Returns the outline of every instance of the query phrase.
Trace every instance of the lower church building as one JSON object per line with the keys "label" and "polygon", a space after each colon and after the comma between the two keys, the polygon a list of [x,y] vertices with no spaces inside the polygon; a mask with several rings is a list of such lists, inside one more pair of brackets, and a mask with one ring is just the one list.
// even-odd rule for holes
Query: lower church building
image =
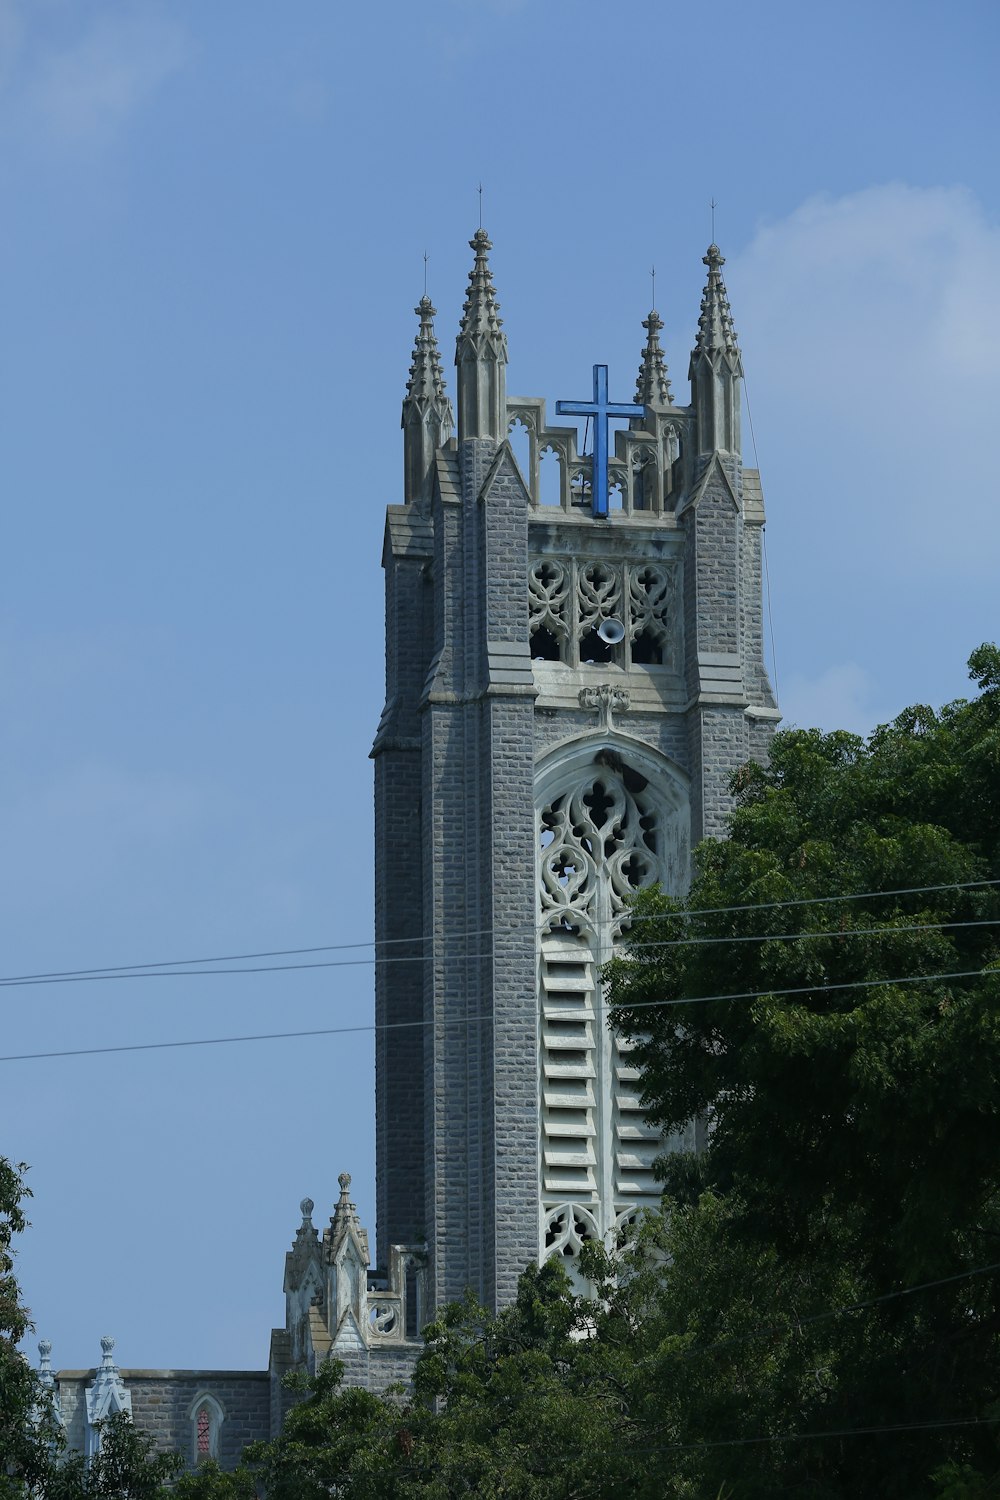
{"label": "lower church building", "polygon": [[373,1252],[343,1173],[330,1222],[319,1230],[308,1198],[285,1265],[286,1325],[272,1333],[267,1371],[184,1371],[119,1369],[108,1337],[97,1369],[53,1373],[46,1343],[41,1364],[73,1448],[92,1450],[101,1418],[123,1408],[164,1446],[232,1468],[246,1442],[277,1433],[290,1400],[282,1377],[336,1356],[349,1383],[377,1390],[409,1377],[431,1312],[470,1288],[491,1309],[507,1304],[527,1263],[558,1254],[572,1278],[586,1240],[612,1242],[643,1207],[658,1203],[654,1157],[695,1138],[664,1142],[644,1121],[630,1050],[605,1025],[600,974],[627,924],[632,894],[654,881],[681,896],[696,841],[724,833],[731,775],[749,759],[763,759],[779,715],[764,664],[761,575],[763,500],[758,472],[742,466],[740,436],[742,361],[716,245],[709,246],[686,405],[674,403],[655,309],[647,318],[634,401],[612,402],[605,365],[581,375],[582,396],[557,402],[552,425],[543,398],[507,396],[507,351],[483,228],[478,230],[455,352],[457,425],[444,380],[430,299],[423,297],[403,409],[403,503],[388,506],[383,561],[386,577],[386,703],[375,739],[377,1236]]}

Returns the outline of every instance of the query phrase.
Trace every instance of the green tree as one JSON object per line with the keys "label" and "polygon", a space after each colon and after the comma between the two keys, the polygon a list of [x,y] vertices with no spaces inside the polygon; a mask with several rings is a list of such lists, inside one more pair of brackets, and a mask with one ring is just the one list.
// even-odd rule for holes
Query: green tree
{"label": "green tree", "polygon": [[[775,736],[769,767],[749,766],[736,778],[737,805],[727,839],[700,847],[693,890],[682,907],[653,890],[638,901],[627,952],[608,971],[615,1023],[636,1042],[649,1115],[670,1132],[696,1116],[707,1124],[707,1149],[664,1160],[668,1259],[636,1357],[646,1382],[631,1408],[672,1443],[667,1493],[709,1494],[725,1483],[739,1496],[960,1495],[1000,1469],[1000,1284],[993,1266],[1000,1254],[1000,896],[1000,817],[1000,652],[983,646],[969,662],[981,693],[942,709],[913,708],[869,737],[792,730]],[[830,1309],[858,1302],[872,1305],[831,1317]]]}
{"label": "green tree", "polygon": [[333,1492],[347,1500],[443,1500],[474,1495],[485,1500],[592,1500],[643,1493],[622,1443],[628,1380],[618,1352],[594,1338],[596,1310],[574,1297],[562,1267],[552,1262],[523,1274],[515,1303],[494,1317],[471,1298],[447,1308],[427,1330],[411,1397],[398,1390],[383,1397],[341,1386],[342,1369],[335,1361],[322,1367],[274,1442],[251,1445],[236,1475],[209,1469],[184,1478],[177,1487],[185,1500],[248,1500],[259,1484],[271,1500],[325,1500]]}
{"label": "green tree", "polygon": [[88,1462],[80,1454],[68,1454],[45,1391],[18,1346],[31,1325],[22,1302],[14,1268],[14,1239],[26,1226],[22,1201],[31,1194],[22,1177],[25,1169],[0,1156],[0,1500],[140,1500],[156,1500],[182,1463],[176,1455],[154,1453],[152,1441],[136,1431],[125,1413],[111,1418],[102,1427],[101,1452]]}
{"label": "green tree", "polygon": [[21,1497],[40,1483],[48,1469],[48,1448],[43,1406],[34,1376],[18,1346],[29,1325],[28,1313],[21,1303],[14,1267],[14,1237],[26,1227],[22,1201],[30,1194],[22,1178],[25,1169],[0,1156],[0,1498]]}
{"label": "green tree", "polygon": [[88,1460],[83,1455],[62,1450],[55,1454],[40,1490],[41,1500],[157,1500],[168,1493],[167,1488],[183,1464],[178,1454],[155,1451],[153,1440],[136,1429],[127,1413],[115,1413],[101,1424],[101,1443],[99,1452]]}

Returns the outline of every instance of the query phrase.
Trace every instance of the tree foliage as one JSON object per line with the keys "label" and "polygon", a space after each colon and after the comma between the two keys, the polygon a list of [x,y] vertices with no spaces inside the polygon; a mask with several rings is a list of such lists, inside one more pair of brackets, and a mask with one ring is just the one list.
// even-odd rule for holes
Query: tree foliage
{"label": "tree foliage", "polygon": [[[1000,982],[1000,893],[1000,854],[1000,652],[985,646],[969,662],[981,695],[942,709],[913,708],[869,737],[792,730],[775,736],[769,767],[749,766],[737,780],[738,803],[727,840],[700,847],[697,878],[683,908],[652,891],[638,902],[628,951],[608,972],[616,1024],[635,1040],[649,1114],[669,1132],[698,1115],[710,1131],[705,1152],[664,1161],[671,1262],[658,1308],[664,1328],[693,1341],[677,1399],[662,1369],[663,1414],[684,1440],[721,1446],[693,1448],[680,1464],[706,1492],[724,1481],[740,1496],[932,1495],[931,1472],[955,1495],[997,1470],[1000,1401]],[[865,1307],[833,1317],[830,1309],[860,1302]]]}
{"label": "tree foliage", "polygon": [[[274,1442],[252,1445],[234,1475],[210,1465],[178,1481],[180,1500],[296,1500],[444,1500],[473,1495],[492,1500],[773,1500],[857,1500],[984,1500],[1000,1487],[1000,651],[984,646],[969,661],[980,694],[939,711],[917,706],[868,737],[792,730],[777,735],[768,767],[747,766],[734,781],[737,803],[726,840],[700,846],[695,883],[682,905],[653,890],[639,897],[623,953],[606,971],[614,1024],[634,1042],[649,1116],[669,1134],[696,1118],[704,1124],[704,1149],[663,1157],[664,1214],[647,1216],[628,1245],[584,1249],[591,1299],[576,1298],[559,1264],[528,1268],[513,1305],[493,1317],[471,1299],[444,1310],[427,1330],[412,1392],[345,1389],[337,1363],[322,1366]],[[114,1493],[152,1500],[152,1492],[95,1475],[98,1490],[40,1491],[55,1500]],[[2,1325],[17,1337],[24,1319],[3,1280]]]}
{"label": "tree foliage", "polygon": [[136,1430],[125,1413],[115,1415],[102,1424],[100,1453],[88,1461],[80,1454],[68,1453],[48,1396],[18,1345],[31,1326],[28,1313],[22,1304],[14,1266],[14,1238],[27,1227],[22,1201],[31,1194],[22,1177],[25,1169],[0,1156],[0,1500],[156,1500],[181,1465],[178,1456],[154,1452],[153,1441]]}
{"label": "tree foliage", "polygon": [[0,1156],[0,1498],[23,1496],[40,1478],[45,1468],[45,1445],[39,1439],[34,1418],[36,1391],[34,1378],[18,1347],[28,1325],[28,1315],[21,1303],[19,1289],[14,1272],[14,1237],[26,1227],[22,1200],[29,1194],[23,1180],[24,1168]]}
{"label": "tree foliage", "polygon": [[581,1500],[628,1492],[628,1458],[619,1451],[625,1380],[612,1378],[614,1362],[591,1333],[587,1307],[574,1298],[562,1267],[552,1262],[524,1273],[515,1303],[493,1317],[470,1297],[447,1308],[425,1331],[425,1348],[418,1361],[413,1392],[377,1395],[341,1386],[342,1368],[334,1362],[322,1367],[302,1403],[293,1408],[277,1441],[250,1446],[243,1469],[233,1476],[207,1470],[180,1481],[185,1500],[247,1500],[258,1483],[271,1500],[324,1500],[333,1492],[354,1500],[402,1500],[414,1497],[478,1496],[486,1500]]}

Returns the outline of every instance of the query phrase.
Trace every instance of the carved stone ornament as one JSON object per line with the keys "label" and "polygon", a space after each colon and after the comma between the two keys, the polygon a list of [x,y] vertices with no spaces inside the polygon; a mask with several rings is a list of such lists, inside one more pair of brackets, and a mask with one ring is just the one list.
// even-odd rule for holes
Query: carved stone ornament
{"label": "carved stone ornament", "polygon": [[604,729],[612,729],[612,713],[616,711],[627,711],[630,706],[630,694],[628,690],[608,683],[593,687],[585,687],[579,691],[579,703],[586,709],[604,713]]}

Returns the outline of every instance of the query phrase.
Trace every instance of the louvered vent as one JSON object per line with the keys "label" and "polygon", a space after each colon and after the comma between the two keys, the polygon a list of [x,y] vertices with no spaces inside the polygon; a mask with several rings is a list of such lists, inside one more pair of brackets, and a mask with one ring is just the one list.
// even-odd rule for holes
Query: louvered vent
{"label": "louvered vent", "polygon": [[600,982],[601,965],[612,955],[635,890],[665,875],[663,821],[646,779],[617,756],[602,752],[539,810],[541,940],[539,953],[542,1253],[574,1258],[586,1239],[609,1237],[644,1204],[655,1204],[660,1196],[652,1165],[662,1146],[659,1135],[644,1122],[639,1095],[639,1077],[629,1046],[608,1031]]}
{"label": "louvered vent", "polygon": [[662,1148],[662,1138],[644,1119],[639,1094],[639,1070],[630,1060],[630,1045],[616,1037],[613,1084],[614,1106],[613,1112],[616,1198],[636,1201],[646,1198],[653,1203],[659,1196],[659,1187],[653,1173],[653,1161]]}
{"label": "louvered vent", "polygon": [[542,1146],[543,1193],[550,1198],[590,1201],[597,1191],[597,1144],[598,1018],[595,1011],[595,985],[590,945],[584,937],[560,929],[546,934],[542,944],[541,982]]}

